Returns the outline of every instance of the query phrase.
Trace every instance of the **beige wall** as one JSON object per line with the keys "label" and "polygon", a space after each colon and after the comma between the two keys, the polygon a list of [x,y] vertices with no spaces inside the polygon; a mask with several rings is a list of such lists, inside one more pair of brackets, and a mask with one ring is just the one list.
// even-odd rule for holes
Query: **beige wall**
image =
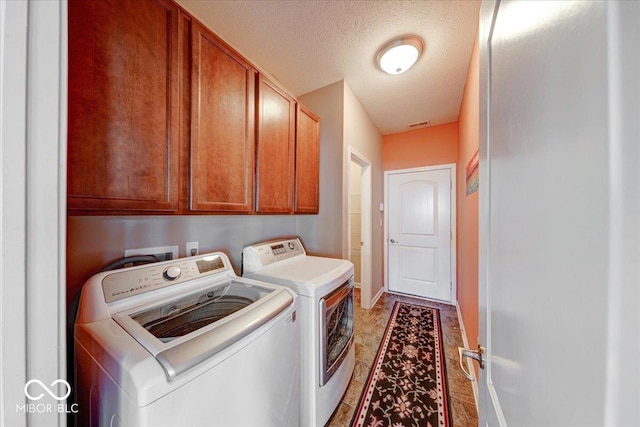
{"label": "beige wall", "polygon": [[343,203],[342,189],[344,180],[343,173],[343,159],[344,83],[340,81],[310,93],[300,96],[298,100],[320,117],[320,209],[318,215],[296,217],[296,232],[302,239],[308,252],[317,255],[342,258],[347,255],[342,249],[342,235],[347,232],[342,220],[342,210],[347,208]]}
{"label": "beige wall", "polygon": [[[344,107],[344,156],[348,166],[348,151],[350,146],[367,158],[371,163],[371,179],[372,183],[371,206],[371,237],[372,241],[371,248],[372,259],[371,286],[371,296],[375,297],[384,287],[383,271],[383,220],[379,207],[383,200],[382,141],[383,137],[349,86],[345,82]],[[347,253],[348,237],[345,232],[343,239],[343,252]],[[348,196],[346,182],[343,189],[344,201]],[[348,214],[345,210],[343,217],[344,224],[348,221]],[[348,167],[345,167],[344,174],[348,174]]]}
{"label": "beige wall", "polygon": [[349,258],[348,247],[348,213],[347,209],[349,161],[348,156],[349,145],[354,148],[371,162],[372,184],[372,296],[384,287],[382,261],[383,238],[381,216],[379,206],[383,199],[382,162],[382,136],[346,82],[341,81],[301,96],[298,100],[313,110],[321,118],[321,172],[320,211],[318,216],[297,218],[297,233],[303,238],[310,252],[314,251],[322,255]]}
{"label": "beige wall", "polygon": [[179,245],[179,256],[185,256],[185,242],[198,240],[200,253],[221,250],[229,256],[237,273],[241,271],[241,254],[244,246],[264,240],[280,237],[296,235],[295,216],[242,216],[197,216],[70,216],[67,220],[67,301],[69,302],[84,282],[102,266],[123,256],[125,249],[174,245]]}

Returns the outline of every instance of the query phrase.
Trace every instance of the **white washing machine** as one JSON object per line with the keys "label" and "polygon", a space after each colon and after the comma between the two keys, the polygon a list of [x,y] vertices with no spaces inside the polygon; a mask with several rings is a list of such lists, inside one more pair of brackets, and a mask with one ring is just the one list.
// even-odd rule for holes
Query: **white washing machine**
{"label": "white washing machine", "polygon": [[348,385],[355,366],[355,352],[353,342],[354,323],[353,288],[354,265],[346,260],[311,256],[307,255],[299,238],[262,242],[243,249],[243,276],[254,279],[289,287],[299,295],[300,361],[300,426],[324,426],[337,406]]}
{"label": "white washing machine", "polygon": [[297,297],[290,289],[236,276],[226,255],[220,252],[204,255],[100,273],[89,279],[83,288],[74,332],[76,393],[79,412],[78,426],[274,426],[299,426]]}

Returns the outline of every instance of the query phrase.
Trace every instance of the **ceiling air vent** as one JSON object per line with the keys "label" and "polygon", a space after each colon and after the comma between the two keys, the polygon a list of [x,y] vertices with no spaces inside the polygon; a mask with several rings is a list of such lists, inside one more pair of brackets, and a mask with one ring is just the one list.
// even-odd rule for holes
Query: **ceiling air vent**
{"label": "ceiling air vent", "polygon": [[408,125],[409,128],[413,128],[427,125],[431,122],[428,120],[424,121],[418,122],[417,123],[413,123]]}

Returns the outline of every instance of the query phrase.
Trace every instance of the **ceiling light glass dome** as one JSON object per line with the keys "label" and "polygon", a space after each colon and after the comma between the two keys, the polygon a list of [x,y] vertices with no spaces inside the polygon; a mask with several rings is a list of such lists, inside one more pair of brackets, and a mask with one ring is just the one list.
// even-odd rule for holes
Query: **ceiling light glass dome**
{"label": "ceiling light glass dome", "polygon": [[394,39],[388,42],[379,49],[376,55],[376,62],[382,71],[391,74],[400,74],[406,71],[414,65],[422,53],[424,45],[421,39],[416,36],[403,36]]}

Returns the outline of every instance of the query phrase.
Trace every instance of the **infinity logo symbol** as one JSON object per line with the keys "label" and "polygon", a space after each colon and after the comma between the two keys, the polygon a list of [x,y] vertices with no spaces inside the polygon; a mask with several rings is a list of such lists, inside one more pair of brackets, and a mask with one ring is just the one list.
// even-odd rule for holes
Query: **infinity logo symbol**
{"label": "infinity logo symbol", "polygon": [[25,384],[24,390],[25,396],[32,400],[40,400],[44,395],[44,393],[40,393],[40,394],[36,396],[32,396],[28,391],[28,387],[33,383],[37,383],[54,399],[59,401],[67,399],[71,392],[71,387],[69,383],[63,379],[59,379],[54,381],[49,385],[53,388],[56,384],[61,383],[66,387],[66,393],[62,396],[58,396],[49,388],[43,383],[39,380],[35,379],[32,379]]}

